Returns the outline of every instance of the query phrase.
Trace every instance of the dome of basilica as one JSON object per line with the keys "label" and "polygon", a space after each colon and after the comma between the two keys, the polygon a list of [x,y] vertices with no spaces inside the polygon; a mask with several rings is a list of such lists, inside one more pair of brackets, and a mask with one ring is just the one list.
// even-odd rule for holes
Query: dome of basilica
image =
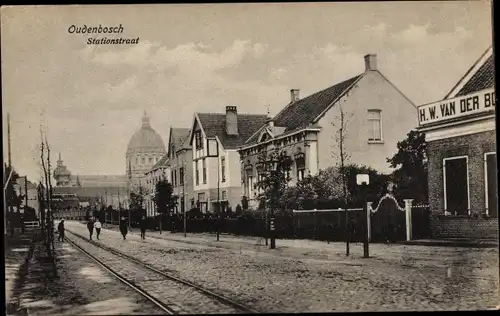
{"label": "dome of basilica", "polygon": [[149,119],[145,112],[142,121],[142,125],[140,129],[132,136],[128,144],[127,150],[127,154],[137,153],[160,152],[166,152],[165,145],[161,136],[152,128],[150,124]]}

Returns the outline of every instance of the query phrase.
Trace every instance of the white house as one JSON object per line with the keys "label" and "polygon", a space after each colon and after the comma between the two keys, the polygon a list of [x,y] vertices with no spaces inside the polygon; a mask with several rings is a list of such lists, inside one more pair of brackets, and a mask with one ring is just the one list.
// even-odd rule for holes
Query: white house
{"label": "white house", "polygon": [[241,188],[242,182],[240,168],[240,156],[236,150],[268,120],[267,115],[238,114],[236,106],[226,106],[226,113],[195,113],[190,133],[190,144],[192,148],[193,180],[194,200],[202,212],[212,212],[217,211],[218,201],[222,202],[221,207],[231,206],[234,210],[241,200]]}
{"label": "white house", "polygon": [[[257,186],[259,175],[258,156],[261,152],[284,151],[293,159],[291,175],[292,184],[309,174],[313,175],[326,168],[337,164],[340,157],[337,135],[340,127],[343,126],[344,138],[344,149],[349,155],[348,163],[369,166],[382,173],[390,173],[391,169],[386,159],[397,152],[397,142],[403,140],[409,131],[417,127],[418,123],[416,106],[391,82],[377,69],[377,59],[375,53],[364,56],[365,68],[364,72],[304,98],[300,98],[298,89],[292,89],[290,102],[275,116],[253,134],[240,148],[242,176],[244,177],[243,195],[247,196],[254,206],[258,195]],[[340,124],[344,116],[344,124]]]}

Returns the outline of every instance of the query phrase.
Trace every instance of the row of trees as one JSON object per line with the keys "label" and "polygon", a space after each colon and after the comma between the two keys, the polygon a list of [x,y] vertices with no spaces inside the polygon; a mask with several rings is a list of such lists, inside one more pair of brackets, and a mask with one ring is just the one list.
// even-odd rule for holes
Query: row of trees
{"label": "row of trees", "polygon": [[[356,182],[356,174],[370,174],[370,183],[367,188],[368,199],[375,201],[386,192],[389,182],[394,184],[393,193],[397,199],[412,198],[417,202],[426,204],[428,200],[427,177],[427,164],[425,135],[417,131],[410,131],[405,140],[397,143],[398,152],[386,161],[395,169],[390,175],[382,174],[371,168],[347,163],[349,157],[345,152],[340,151],[344,159],[339,159],[340,164],[323,170],[313,176],[309,175],[293,186],[288,185],[290,179],[289,175],[293,159],[284,152],[276,152],[270,155],[263,153],[259,156],[260,176],[256,186],[260,189],[259,199],[260,203],[259,208],[264,208],[281,211],[297,209],[322,209],[337,208],[347,206],[360,206],[363,202],[360,189]],[[242,200],[243,209],[248,209],[248,200],[245,196]]]}
{"label": "row of trees", "polygon": [[[263,153],[259,156],[258,167],[260,176],[257,185],[259,189],[259,209],[267,209],[271,211],[289,211],[295,209],[325,209],[351,207],[359,207],[363,202],[356,180],[356,175],[361,173],[369,174],[370,178],[367,193],[370,200],[375,201],[386,192],[388,183],[394,183],[393,193],[398,199],[411,198],[417,202],[426,204],[428,199],[427,180],[427,164],[425,135],[417,131],[410,131],[405,139],[397,143],[398,150],[394,156],[386,160],[395,171],[388,175],[379,173],[374,169],[349,163],[350,158],[345,149],[335,151],[339,156],[339,164],[323,170],[313,176],[309,175],[293,186],[289,186],[292,158],[284,152]],[[160,216],[171,215],[173,210],[178,204],[178,197],[173,194],[173,188],[167,180],[161,180],[156,184],[154,202]],[[138,192],[132,192],[130,196],[130,206],[132,210],[139,210],[144,213],[144,193],[141,187]],[[341,124],[335,137],[340,148],[345,148],[345,125]],[[242,198],[241,205],[236,206],[234,215],[238,215],[249,208],[247,196]],[[189,211],[194,214],[196,209]]]}

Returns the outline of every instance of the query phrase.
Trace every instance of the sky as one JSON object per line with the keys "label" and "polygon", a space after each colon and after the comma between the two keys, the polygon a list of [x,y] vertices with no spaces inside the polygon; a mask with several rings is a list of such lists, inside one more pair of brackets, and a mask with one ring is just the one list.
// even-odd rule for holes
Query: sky
{"label": "sky", "polygon": [[[125,152],[130,138],[139,128],[144,110],[150,115],[151,125],[167,143],[170,127],[190,127],[195,112],[225,112],[225,106],[236,105],[239,113],[276,114],[290,101],[290,89],[299,89],[303,97],[364,72],[363,55],[377,53],[378,69],[417,105],[442,99],[471,66],[492,43],[491,6],[490,1],[374,2],[267,4],[181,4],[82,6],[22,6],[1,8],[2,100],[4,161],[7,161],[7,112],[11,119],[11,152],[13,165],[20,174],[36,181],[40,179],[39,155],[40,129],[44,129],[55,161],[59,152],[72,174],[126,174]],[[122,34],[75,34],[68,31],[71,26],[120,26],[124,27]],[[139,39],[138,44],[122,45],[87,45],[88,37]]]}

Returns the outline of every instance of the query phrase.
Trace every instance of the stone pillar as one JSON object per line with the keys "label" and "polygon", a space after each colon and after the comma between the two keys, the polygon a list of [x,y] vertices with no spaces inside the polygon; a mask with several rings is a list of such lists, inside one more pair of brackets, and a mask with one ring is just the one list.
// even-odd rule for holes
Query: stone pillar
{"label": "stone pillar", "polygon": [[405,204],[406,226],[406,237],[407,241],[411,241],[412,239],[412,212],[411,214],[412,207],[412,203],[413,199],[406,199],[404,200]]}
{"label": "stone pillar", "polygon": [[367,215],[367,222],[368,238],[368,242],[371,242],[371,214],[372,206],[373,202],[367,202],[367,212],[366,217]]}

